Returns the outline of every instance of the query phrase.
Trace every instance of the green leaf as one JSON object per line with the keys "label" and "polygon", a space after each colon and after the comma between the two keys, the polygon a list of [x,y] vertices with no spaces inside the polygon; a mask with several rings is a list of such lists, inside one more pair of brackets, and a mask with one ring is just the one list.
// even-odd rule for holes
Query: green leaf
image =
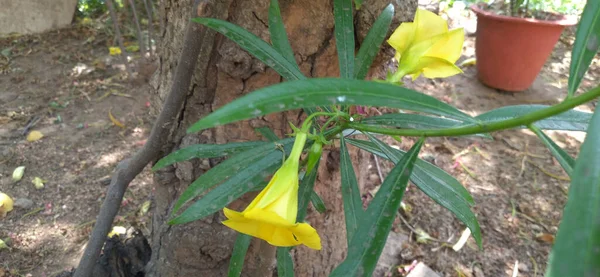
{"label": "green leaf", "polygon": [[570,97],[574,95],[592,60],[598,51],[600,44],[600,1],[588,1],[584,9],[577,29],[576,36],[572,51],[569,77],[568,84],[568,96]]}
{"label": "green leaf", "polygon": [[[585,131],[587,128],[592,115],[591,113],[574,110],[570,110],[563,113],[535,122],[535,125],[542,129],[580,131]],[[517,105],[515,106],[507,106],[490,111],[480,115],[474,118],[482,121],[482,124],[504,120],[522,116],[529,113],[550,107],[546,105]]]}
{"label": "green leaf", "polygon": [[206,26],[222,34],[236,43],[245,50],[274,70],[286,79],[291,80],[296,80],[305,78],[301,71],[298,68],[296,64],[291,62],[287,59],[274,48],[266,42],[248,31],[236,25],[223,20],[211,18],[195,18],[191,20]]}
{"label": "green leaf", "polygon": [[[430,163],[420,159],[417,159],[414,171],[411,177],[411,181],[427,194],[434,192],[440,192],[444,194],[453,194],[467,204],[474,205],[474,200],[468,191],[463,187],[461,183],[448,173],[436,166]],[[398,162],[406,152],[389,147],[390,151],[387,154],[393,154],[391,158],[386,155],[375,143],[361,140],[349,139],[346,142],[350,144],[386,159],[389,159],[393,162]]]}
{"label": "green leaf", "polygon": [[362,0],[354,0],[354,5],[355,3],[356,10],[360,10],[361,7],[363,2]]}
{"label": "green leaf", "polygon": [[[197,179],[184,191],[175,204],[173,210],[173,215],[186,203],[217,184],[221,184],[218,188],[226,184],[233,186],[243,184],[245,188],[251,189],[263,179],[265,176],[258,176],[258,182],[253,182],[255,185],[250,185],[251,182],[240,183],[231,183],[231,179],[235,181],[245,177],[254,177],[260,174],[264,170],[271,169],[273,164],[281,163],[282,152],[276,147],[274,143],[266,143],[266,144],[244,152],[229,158],[203,174]],[[293,142],[293,138],[278,141],[286,148],[290,148]],[[272,161],[268,161],[268,157],[273,157]],[[241,190],[238,194],[243,194]],[[216,192],[223,192],[222,190]]]}
{"label": "green leaf", "polygon": [[294,266],[292,258],[289,252],[290,248],[288,247],[277,247],[276,253],[277,263],[277,272],[279,277],[293,277],[294,275]]}
{"label": "green leaf", "polygon": [[334,0],[334,14],[335,26],[334,31],[340,71],[340,77],[348,79],[352,79],[354,75],[354,53],[355,49],[354,28],[353,15],[352,0]]}
{"label": "green leaf", "polygon": [[347,236],[347,242],[349,246],[354,234],[358,227],[360,219],[364,217],[364,213],[360,191],[353,166],[347,148],[345,141],[344,136],[340,136],[340,162],[341,184],[341,188]]}
{"label": "green leaf", "polygon": [[[394,8],[392,4],[389,4],[382,12],[374,23],[361,45],[354,62],[355,64],[354,79],[364,79],[368,72],[374,59],[379,51],[380,47],[386,36],[391,24],[394,13]],[[356,10],[360,8],[360,4],[355,1]]]}
{"label": "green leaf", "polygon": [[[313,190],[317,174],[317,170],[314,170],[304,176],[299,187],[298,198],[298,202],[299,208],[298,206],[297,222],[303,222],[305,217],[307,213],[307,209],[309,201],[311,197],[311,193]],[[320,161],[321,160],[317,161],[317,167]]]}
{"label": "green leaf", "polygon": [[159,160],[152,168],[154,170],[160,169],[172,164],[179,162],[196,158],[213,158],[227,156],[239,152],[254,148],[265,144],[265,142],[257,141],[250,142],[233,143],[223,144],[197,144],[186,147],[173,152]]}
{"label": "green leaf", "polygon": [[251,241],[252,237],[246,234],[238,233],[236,239],[229,264],[228,277],[239,277],[242,271],[246,254]]}
{"label": "green leaf", "polygon": [[272,113],[302,108],[332,105],[352,105],[383,106],[433,114],[457,119],[468,122],[476,122],[473,118],[451,106],[432,97],[416,91],[390,84],[360,80],[322,78],[313,78],[305,80],[290,81],[259,89],[236,99],[198,121],[189,128],[188,132],[194,132],[220,125],[261,116]]}
{"label": "green leaf", "polygon": [[593,117],[590,123],[590,127],[575,164],[573,171],[571,184],[569,190],[568,198],[550,258],[546,276],[550,277],[575,276],[600,276],[600,164],[600,109],[596,109]]}
{"label": "green leaf", "polygon": [[259,133],[265,138],[270,141],[273,142],[280,140],[280,139],[270,128],[266,127],[262,127],[254,129]]}
{"label": "green leaf", "polygon": [[[398,113],[392,113],[376,116],[368,117],[361,120],[360,123],[370,125],[381,125],[397,127],[405,129],[438,129],[454,127],[465,123],[461,121],[446,118],[431,116],[418,114]],[[478,134],[477,136],[493,139],[489,134]]]}
{"label": "green leaf", "polygon": [[374,269],[385,244],[398,210],[416,159],[423,143],[425,139],[420,139],[411,149],[396,165],[389,174],[383,183],[368,207],[365,214],[360,223],[357,231],[348,247],[348,256],[329,276],[334,277],[361,276],[371,276]]}
{"label": "green leaf", "polygon": [[276,50],[299,70],[298,66],[295,59],[293,51],[289,42],[288,38],[282,18],[279,5],[278,0],[271,0],[269,10],[269,29],[271,42]]}
{"label": "green leaf", "polygon": [[568,154],[549,137],[541,130],[535,125],[531,125],[530,128],[541,140],[548,148],[552,154],[557,160],[562,167],[568,175],[572,177],[572,172],[575,165],[575,159]]}
{"label": "green leaf", "polygon": [[[474,214],[470,209],[470,205],[474,204],[472,197],[464,187],[455,179],[450,175],[441,169],[425,161],[418,159],[415,164],[414,172],[411,176],[411,180],[414,184],[434,201],[455,214],[455,216],[471,229],[473,236],[481,248],[481,234],[480,227]],[[348,139],[348,143],[396,163],[405,155],[404,151],[388,147],[387,156],[375,143],[367,141]],[[382,141],[381,144],[385,145]]]}
{"label": "green leaf", "polygon": [[320,213],[324,213],[326,211],[326,207],[324,202],[320,196],[313,190],[310,195],[310,199],[311,203],[316,210]]}

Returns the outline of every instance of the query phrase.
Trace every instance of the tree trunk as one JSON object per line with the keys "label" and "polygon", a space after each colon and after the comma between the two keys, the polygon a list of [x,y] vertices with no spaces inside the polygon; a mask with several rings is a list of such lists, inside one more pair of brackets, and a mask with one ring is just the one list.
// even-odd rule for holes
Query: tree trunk
{"label": "tree trunk", "polygon": [[[198,119],[246,93],[283,81],[279,75],[241,49],[234,42],[208,31],[201,45],[194,45],[202,49],[186,102],[180,113],[179,121],[174,126],[170,143],[163,148],[164,154],[191,144],[204,143],[221,143],[262,139],[253,131],[255,127],[269,126],[281,137],[289,133],[288,121],[298,125],[303,115],[298,111],[269,115],[260,118],[219,127],[192,134],[185,134],[185,129]],[[155,176],[155,204],[151,242],[153,253],[148,268],[148,276],[226,276],[229,260],[236,232],[219,223],[225,218],[221,213],[189,224],[170,226],[166,223],[174,202],[185,188],[197,177],[220,161],[211,159],[182,162],[158,172]],[[297,247],[293,252],[296,276],[326,276],[346,255],[345,227],[340,189],[339,150],[324,151],[315,189],[326,203],[327,211],[322,215],[310,209],[307,221],[318,230],[322,240],[323,251],[314,251],[303,246]],[[289,0],[280,2],[283,19],[301,70],[309,77],[339,76],[333,29],[332,0]],[[172,78],[183,44],[183,34],[191,12],[192,1],[162,0],[161,11],[165,16],[165,31],[160,34],[162,43],[158,70],[152,82],[156,93],[153,103],[159,108],[171,86]],[[239,25],[268,41],[268,0],[221,0],[210,3],[212,17],[224,19]],[[368,28],[388,2],[372,0],[364,3],[363,8],[356,14],[356,32],[360,41],[366,34]],[[255,270],[258,264],[255,258],[259,251],[274,254],[269,245],[254,239],[247,256],[244,275],[251,276],[261,276]],[[401,21],[412,20],[417,0],[404,0],[396,9],[397,14],[394,27]],[[364,165],[372,156],[361,154],[351,147],[355,165]],[[236,210],[242,210],[254,195],[249,195],[229,205]],[[360,184],[364,183],[368,167],[355,166]]]}

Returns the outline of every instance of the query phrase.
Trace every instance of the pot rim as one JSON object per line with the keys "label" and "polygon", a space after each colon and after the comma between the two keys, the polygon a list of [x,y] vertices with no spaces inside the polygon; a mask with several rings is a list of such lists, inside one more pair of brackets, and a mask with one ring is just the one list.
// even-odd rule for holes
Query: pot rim
{"label": "pot rim", "polygon": [[566,16],[562,14],[558,13],[553,13],[562,17],[562,19],[552,21],[548,20],[544,20],[525,18],[520,18],[502,15],[498,15],[494,13],[486,11],[480,8],[478,4],[474,4],[470,6],[471,10],[478,16],[488,17],[500,20],[513,22],[524,23],[528,23],[541,25],[554,26],[573,26],[577,24],[577,18],[572,16]]}

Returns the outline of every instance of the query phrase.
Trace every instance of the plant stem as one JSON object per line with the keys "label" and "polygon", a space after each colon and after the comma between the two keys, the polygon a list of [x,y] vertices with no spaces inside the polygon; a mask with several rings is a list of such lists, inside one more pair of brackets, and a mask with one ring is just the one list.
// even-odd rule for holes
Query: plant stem
{"label": "plant stem", "polygon": [[391,135],[418,137],[460,136],[484,133],[507,129],[530,124],[537,121],[559,114],[592,100],[600,96],[600,86],[576,97],[567,99],[556,105],[540,110],[526,114],[522,116],[505,120],[495,122],[465,125],[467,126],[439,129],[392,129],[355,123],[348,123],[347,127],[362,131]]}

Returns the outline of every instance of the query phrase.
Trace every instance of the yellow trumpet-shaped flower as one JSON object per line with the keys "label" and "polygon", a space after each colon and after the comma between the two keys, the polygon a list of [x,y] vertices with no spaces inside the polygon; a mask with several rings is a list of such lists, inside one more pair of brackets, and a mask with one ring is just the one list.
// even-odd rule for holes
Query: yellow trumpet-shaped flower
{"label": "yellow trumpet-shaped flower", "polygon": [[223,221],[223,224],[239,232],[265,240],[272,245],[284,247],[303,244],[313,249],[320,250],[321,246],[320,238],[315,229],[306,223],[296,223],[298,208],[298,178],[299,160],[308,135],[304,132],[298,132],[290,156],[283,164],[281,168],[276,172],[268,184],[243,212],[237,212],[224,207],[224,213],[228,220]]}
{"label": "yellow trumpet-shaped flower", "polygon": [[443,18],[427,10],[417,9],[413,22],[403,23],[397,28],[389,38],[388,42],[396,51],[396,60],[398,60],[398,71],[395,73],[390,81],[397,82],[405,75],[411,75],[414,81],[421,73],[428,78],[442,78],[451,76],[463,72],[455,64],[461,54],[464,38],[464,32],[462,28],[451,30],[449,32],[447,23]]}

